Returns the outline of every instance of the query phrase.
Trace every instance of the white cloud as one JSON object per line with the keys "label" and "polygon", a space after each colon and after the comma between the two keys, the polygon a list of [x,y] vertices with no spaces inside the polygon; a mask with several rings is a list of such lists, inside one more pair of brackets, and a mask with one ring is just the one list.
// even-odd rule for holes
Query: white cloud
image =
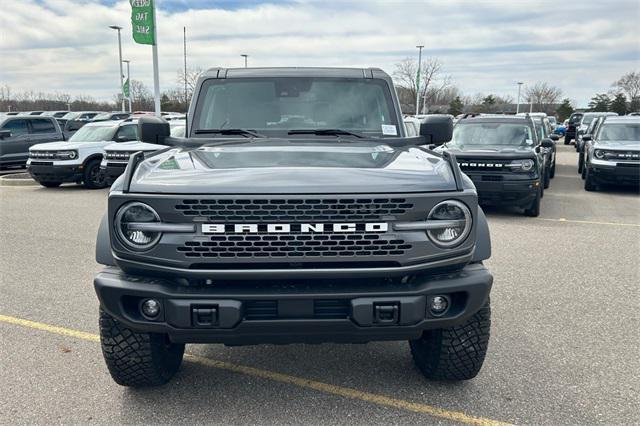
{"label": "white cloud", "polygon": [[[560,3],[545,0],[512,2],[503,1],[395,2],[304,2],[255,5],[250,3],[234,10],[207,8],[199,1],[197,10],[168,12],[161,1],[158,19],[161,85],[164,89],[176,86],[176,72],[182,65],[182,26],[188,26],[188,64],[202,66],[242,66],[241,53],[248,53],[251,66],[309,66],[313,65],[379,67],[391,73],[395,62],[416,52],[415,44],[426,44],[426,54],[439,57],[456,84],[467,93],[483,92],[514,95],[516,81],[548,81],[562,88],[566,95],[584,105],[594,93],[608,90],[611,82],[624,73],[640,66],[640,30],[637,25],[640,7],[637,1]],[[123,26],[123,53],[131,61],[132,77],[151,85],[151,47],[132,43],[128,1],[121,1],[111,6],[89,1],[53,0],[3,2],[1,17],[2,36],[0,40],[0,83],[10,85],[14,90],[65,91],[75,94],[90,94],[97,98],[110,100],[118,88],[117,41],[115,31],[106,27],[115,24]]]}

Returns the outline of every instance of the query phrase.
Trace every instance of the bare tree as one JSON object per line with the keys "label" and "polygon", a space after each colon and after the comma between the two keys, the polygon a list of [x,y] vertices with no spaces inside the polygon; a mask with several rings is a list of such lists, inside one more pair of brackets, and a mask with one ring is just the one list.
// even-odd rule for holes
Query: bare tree
{"label": "bare tree", "polygon": [[132,110],[136,111],[137,110],[150,111],[154,110],[154,100],[150,90],[146,86],[142,81],[132,79],[130,83],[130,93],[132,101]]}
{"label": "bare tree", "polygon": [[640,98],[640,71],[633,71],[624,75],[618,80],[611,85],[616,88],[620,91],[627,95],[627,99],[631,101],[636,100]]}
{"label": "bare tree", "polygon": [[525,92],[525,99],[527,99],[529,103],[533,104],[533,109],[537,111],[546,111],[548,107],[558,102],[562,95],[562,90],[545,82],[536,82],[536,83],[528,87]]}
{"label": "bare tree", "polygon": [[[428,57],[422,63],[420,74],[420,95],[423,111],[427,109],[425,104],[430,103],[441,91],[450,86],[451,82],[450,76],[442,75],[442,64],[438,58]],[[401,103],[408,105],[412,105],[415,111],[415,104],[418,87],[417,86],[417,72],[418,68],[416,59],[406,58],[397,63],[393,75],[397,85],[405,89],[403,92],[406,99],[401,99]]]}
{"label": "bare tree", "polygon": [[[179,86],[176,93],[182,94],[182,98],[184,103],[188,104],[192,97],[198,78],[202,72],[202,68],[198,67],[188,68],[187,67],[186,74],[184,69],[178,70],[177,75],[177,82]],[[186,82],[187,91],[186,100],[184,94],[185,80]]]}

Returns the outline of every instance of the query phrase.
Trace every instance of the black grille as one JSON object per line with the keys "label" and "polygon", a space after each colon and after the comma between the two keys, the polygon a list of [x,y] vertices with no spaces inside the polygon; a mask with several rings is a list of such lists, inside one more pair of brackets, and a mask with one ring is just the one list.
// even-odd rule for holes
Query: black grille
{"label": "black grille", "polygon": [[[313,319],[340,319],[347,318],[350,313],[350,301],[346,299],[318,299],[313,301]],[[278,307],[278,302],[275,300],[252,300],[243,303],[244,309],[244,318],[247,320],[271,320],[279,318]]]}
{"label": "black grille", "polygon": [[501,181],[503,180],[503,176],[499,175],[484,175],[481,177],[482,181]]}
{"label": "black grille", "polygon": [[493,160],[466,160],[458,158],[458,163],[462,171],[490,171],[497,172],[505,170],[508,171],[510,170],[505,166],[509,163],[507,161]]}
{"label": "black grille", "polygon": [[254,234],[232,235],[218,235],[209,237],[209,241],[187,241],[176,250],[188,258],[272,258],[295,257],[329,257],[362,256],[401,256],[413,246],[400,239],[390,239],[384,235],[348,233],[338,235],[323,233],[325,234],[273,235]]}
{"label": "black grille", "polygon": [[389,220],[404,214],[412,209],[414,205],[403,198],[359,198],[355,199],[238,199],[201,200],[195,199],[183,200],[174,207],[184,215],[190,217],[205,217],[212,221],[239,222],[267,222],[293,221],[310,222],[324,221]]}

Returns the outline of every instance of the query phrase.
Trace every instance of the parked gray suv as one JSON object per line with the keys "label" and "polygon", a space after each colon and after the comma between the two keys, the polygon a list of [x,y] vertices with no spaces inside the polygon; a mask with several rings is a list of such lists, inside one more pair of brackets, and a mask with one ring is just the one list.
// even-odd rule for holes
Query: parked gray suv
{"label": "parked gray suv", "polygon": [[107,266],[93,280],[100,303],[100,332],[104,358],[115,382],[129,387],[165,384],[179,368],[186,343],[221,343],[232,345],[275,343],[366,342],[380,340],[409,340],[414,361],[426,377],[439,380],[467,380],[479,373],[488,347],[490,323],[489,295],[493,278],[482,262],[490,256],[489,230],[472,181],[462,174],[453,153],[437,153],[422,146],[442,144],[452,138],[452,119],[444,115],[421,118],[419,136],[407,137],[398,100],[391,78],[380,69],[290,68],[235,69],[211,69],[200,76],[188,115],[186,138],[171,138],[169,123],[159,117],[141,117],[138,123],[139,138],[145,142],[168,146],[154,154],[135,153],[109,192],[108,207],[97,237],[97,261]]}
{"label": "parked gray suv", "polygon": [[63,140],[63,135],[59,125],[54,117],[32,116],[7,116],[0,119],[0,168],[11,166],[22,166],[26,164],[29,156],[29,148],[36,144]]}

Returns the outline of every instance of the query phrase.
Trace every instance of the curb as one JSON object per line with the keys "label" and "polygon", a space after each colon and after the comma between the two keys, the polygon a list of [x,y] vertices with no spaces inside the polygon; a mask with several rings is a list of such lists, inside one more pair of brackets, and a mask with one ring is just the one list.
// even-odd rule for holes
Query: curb
{"label": "curb", "polygon": [[[38,186],[38,183],[34,180],[25,172],[16,173],[8,174],[0,176],[0,186]],[[16,175],[25,175],[25,177],[19,177]]]}

